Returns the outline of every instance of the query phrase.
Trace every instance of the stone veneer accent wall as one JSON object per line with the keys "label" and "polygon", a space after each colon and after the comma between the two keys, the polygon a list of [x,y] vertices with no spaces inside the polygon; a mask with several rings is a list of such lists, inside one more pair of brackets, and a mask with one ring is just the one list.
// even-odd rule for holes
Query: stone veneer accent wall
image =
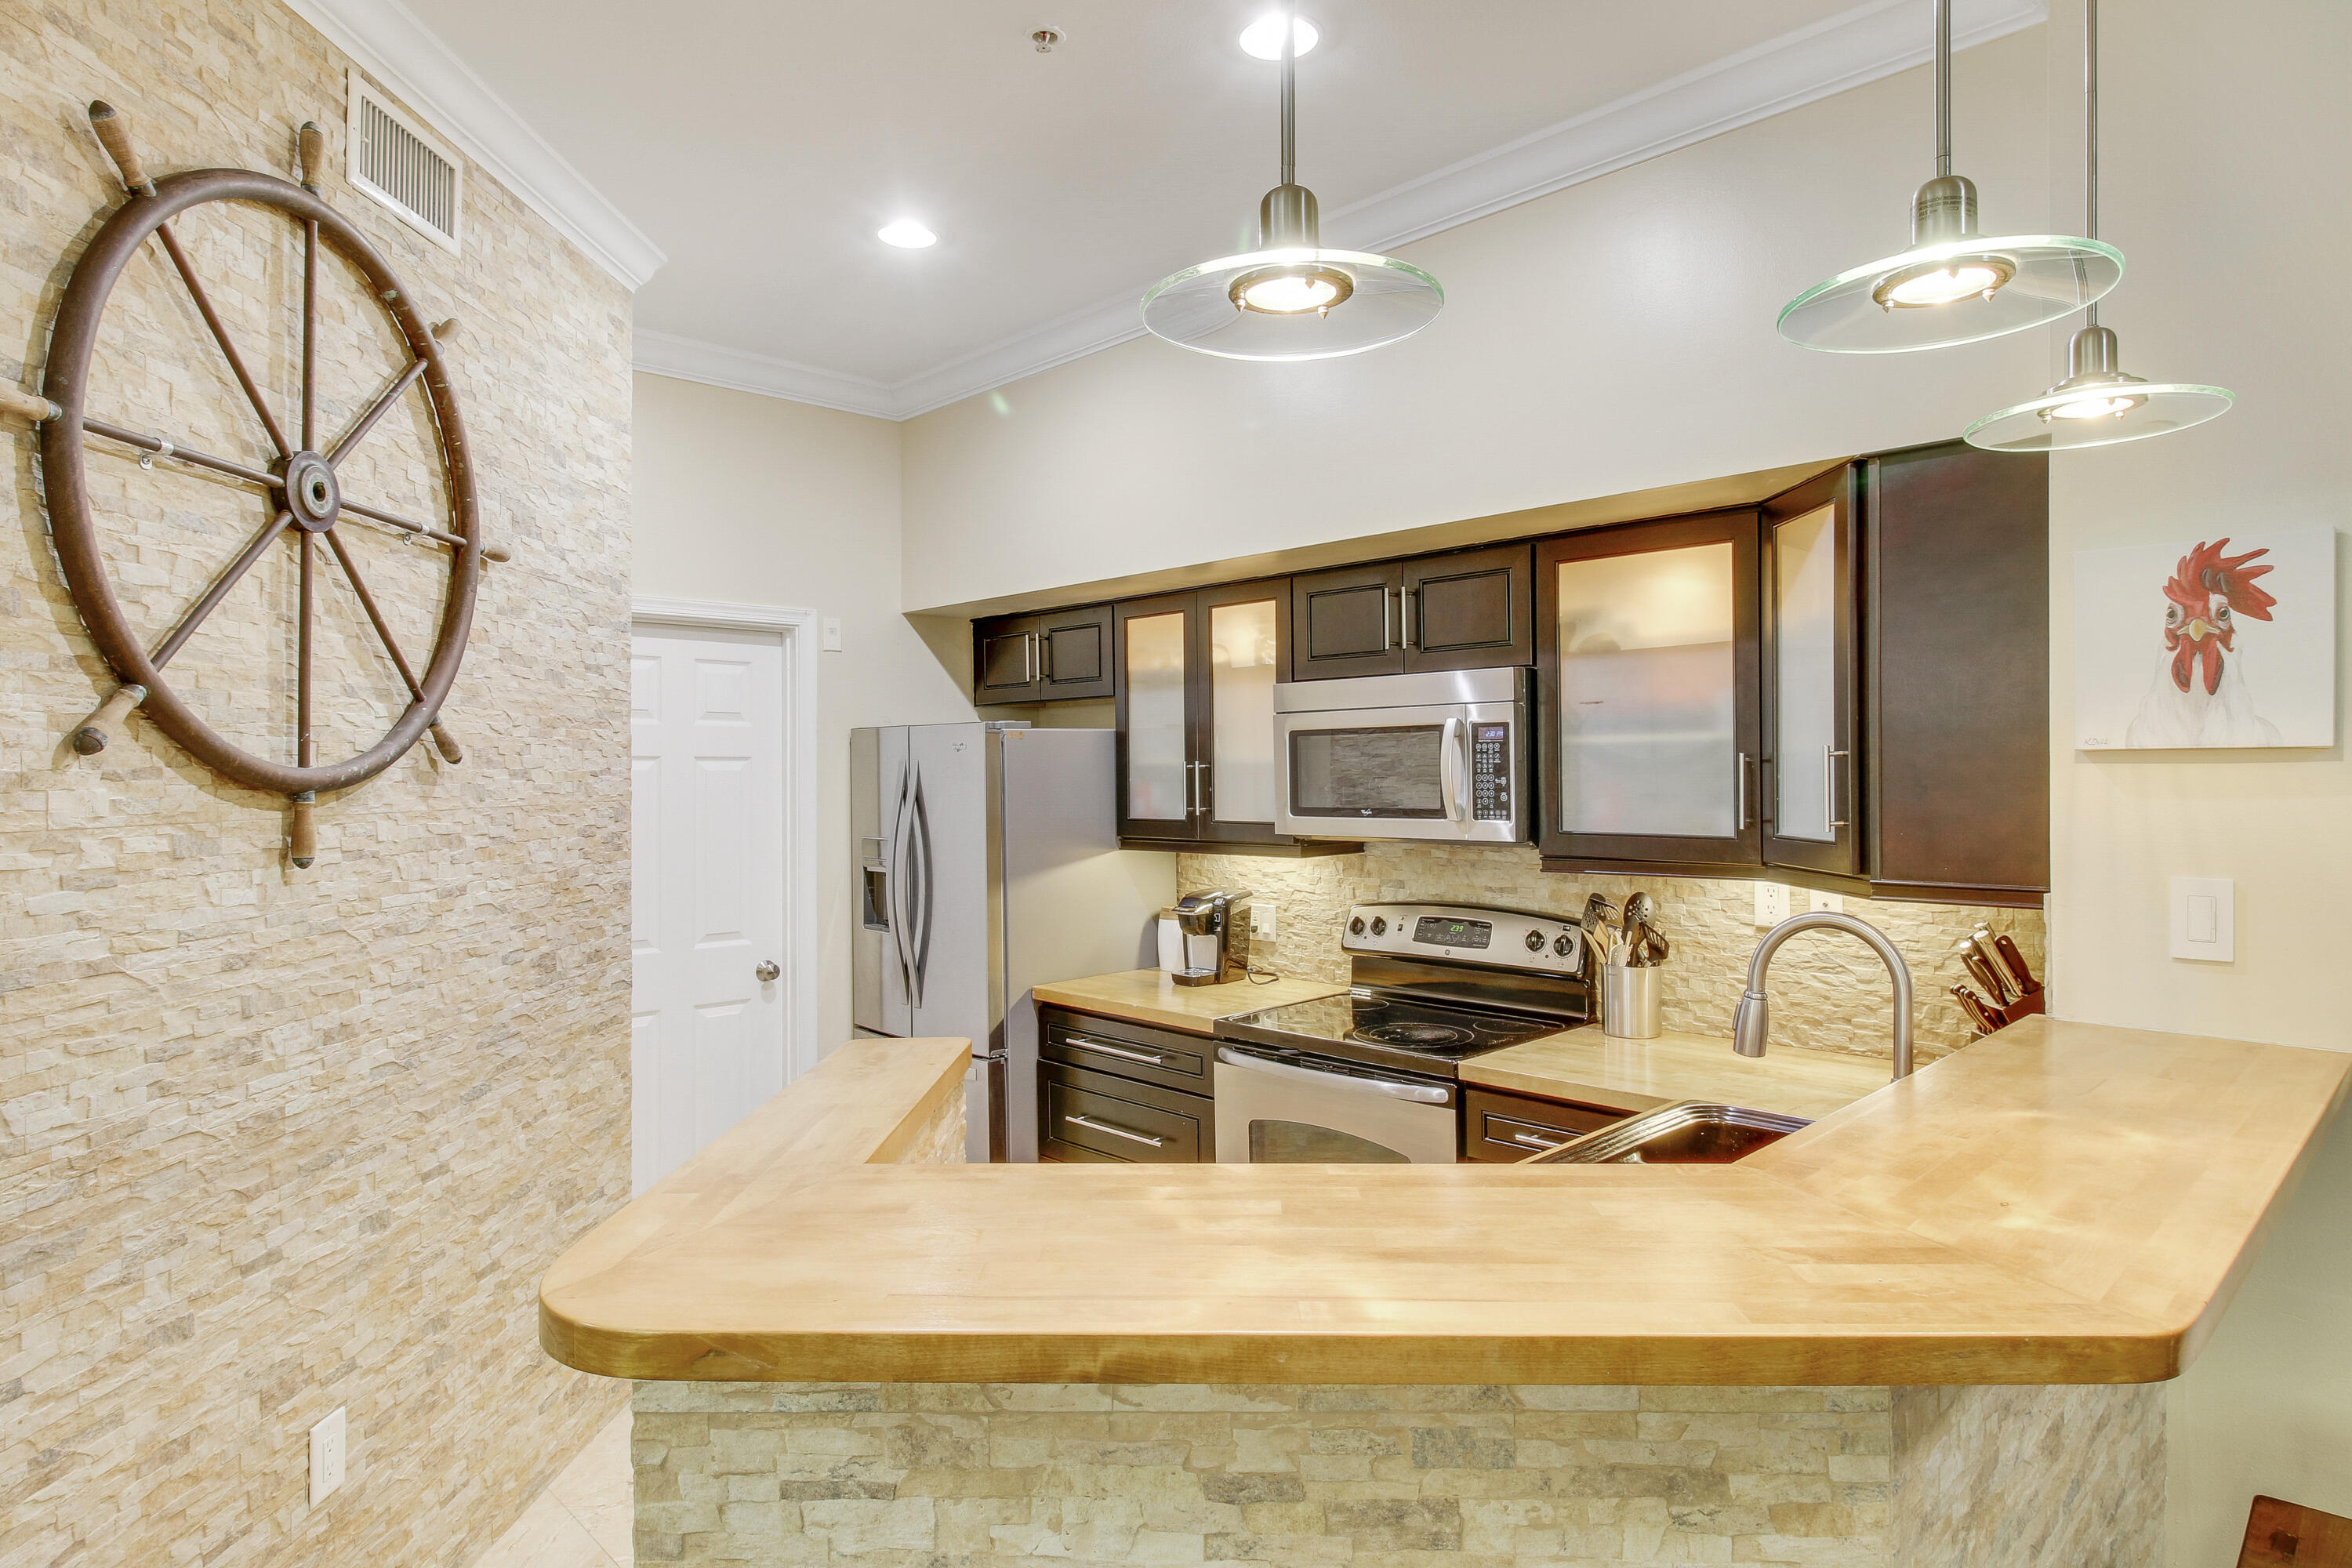
{"label": "stone veneer accent wall", "polygon": [[[627,1197],[626,703],[630,308],[626,293],[477,166],[467,171],[464,254],[438,250],[343,183],[346,60],[276,0],[27,0],[0,21],[0,377],[37,382],[62,282],[119,186],[83,116],[92,97],[124,110],[155,174],[224,164],[289,172],[298,124],[315,119],[330,138],[325,195],[389,257],[432,319],[461,319],[449,357],[474,447],[486,528],[516,559],[489,570],[448,716],[468,755],[451,769],[421,746],[364,789],[320,804],[320,860],[306,873],[285,863],[285,803],[228,785],[135,719],[100,757],[79,759],[63,742],[110,683],[79,625],[47,541],[37,443],[18,421],[0,426],[15,514],[0,555],[0,1561],[18,1565],[467,1563],[623,1400],[623,1389],[552,1363],[535,1343],[535,1281],[565,1245]],[[247,461],[266,448],[184,295],[153,249],[127,271],[95,381],[94,411]],[[250,493],[162,463],[149,474],[94,438],[91,460],[133,616],[166,625],[265,518]],[[172,667],[221,729],[290,756],[290,549],[250,577]],[[244,354],[292,426],[301,264],[291,225],[211,206],[179,228]],[[331,564],[321,565],[320,755],[347,755],[397,711],[397,684]],[[346,273],[328,264],[322,430],[340,432],[394,366]],[[414,658],[429,646],[435,555],[354,522],[352,543]],[[353,470],[359,496],[401,510],[436,504],[413,405],[373,436]],[[349,1479],[319,1508],[308,1505],[306,1428],[340,1405],[349,1409]]]}
{"label": "stone veneer accent wall", "polygon": [[1027,1568],[1034,1563],[1277,1565],[1281,1568],[1561,1568],[1584,1564],[1751,1563],[1804,1568],[2157,1568],[2164,1489],[2161,1394],[2144,1388],[1846,1388],[641,1384],[635,1396],[635,1561],[829,1568]]}
{"label": "stone veneer accent wall", "polygon": [[[1277,904],[1277,938],[1259,960],[1283,973],[1341,983],[1348,978],[1348,959],[1338,944],[1349,905],[1363,901],[1423,900],[1483,904],[1576,916],[1594,891],[1620,905],[1636,889],[1651,892],[1672,950],[1664,981],[1664,1024],[1670,1029],[1728,1036],[1749,956],[1762,931],[1753,924],[1754,884],[1746,880],[1545,873],[1532,847],[1481,847],[1386,842],[1368,845],[1363,854],[1290,860],[1241,856],[1182,855],[1178,861],[1179,890],[1246,889]],[[1875,955],[1851,937],[1811,932],[1793,939],[1775,958],[1770,984],[1775,1040],[1877,1056],[1888,1055],[1892,1014],[1885,969]],[[2041,911],[1847,898],[1846,912],[1880,927],[1903,954],[1915,982],[1916,1047],[1925,1060],[1964,1046],[1971,1030],[1949,987],[1970,982],[1958,957],[1959,942],[1979,919],[2013,936],[2037,977],[2047,977],[2046,934]],[[1808,908],[1799,889],[1795,908]]]}

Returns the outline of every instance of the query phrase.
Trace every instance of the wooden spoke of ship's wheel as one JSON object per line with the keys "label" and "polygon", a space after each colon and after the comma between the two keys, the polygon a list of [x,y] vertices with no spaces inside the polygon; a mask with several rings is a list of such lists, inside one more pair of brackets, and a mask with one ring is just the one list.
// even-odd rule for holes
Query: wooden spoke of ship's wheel
{"label": "wooden spoke of ship's wheel", "polygon": [[311,683],[314,610],[315,536],[307,530],[299,533],[299,588],[297,765],[305,768],[314,765],[315,756],[312,725]]}
{"label": "wooden spoke of ship's wheel", "polygon": [[275,540],[293,522],[291,511],[281,510],[252,540],[190,610],[163,644],[150,657],[150,664],[159,671],[176,653]]}
{"label": "wooden spoke of ship's wheel", "polygon": [[467,542],[461,537],[378,509],[373,508],[345,498],[341,500],[341,510],[424,537],[463,550]]}
{"label": "wooden spoke of ship's wheel", "polygon": [[330,465],[337,464],[368,435],[383,416],[425,370],[425,362],[420,358],[413,360],[349,432],[342,437],[326,455]]}
{"label": "wooden spoke of ship's wheel", "polygon": [[98,419],[84,416],[80,424],[85,430],[158,456],[179,460],[269,489],[283,490],[284,478],[196,450],[158,436],[147,435]]}
{"label": "wooden spoke of ship's wheel", "polygon": [[[338,531],[330,530],[324,536],[381,641],[413,700],[419,703],[426,702],[426,697]],[[436,715],[429,731],[445,759],[454,764],[463,761],[462,748]]]}
{"label": "wooden spoke of ship's wheel", "polygon": [[259,389],[240,357],[168,222],[156,225],[156,233],[247,396],[280,458],[290,456],[290,450]]}
{"label": "wooden spoke of ship's wheel", "polygon": [[[301,356],[301,397],[300,420],[302,449],[306,451],[316,449],[316,342],[318,332],[317,287],[319,226],[315,220],[305,222],[303,327]],[[304,560],[310,560],[307,546]]]}

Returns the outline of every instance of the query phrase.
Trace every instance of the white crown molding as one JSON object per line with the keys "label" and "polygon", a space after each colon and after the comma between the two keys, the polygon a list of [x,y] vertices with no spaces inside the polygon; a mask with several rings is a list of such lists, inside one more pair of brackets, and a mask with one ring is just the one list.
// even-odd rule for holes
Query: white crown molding
{"label": "white crown molding", "polygon": [[667,260],[664,253],[398,0],[285,0],[289,6],[385,89],[431,121],[432,125],[633,293]]}
{"label": "white crown molding", "polygon": [[[1335,247],[1383,252],[1930,61],[1933,54],[1926,0],[1874,0],[1326,215],[1323,233]],[[1143,335],[1138,302],[1150,279],[1122,293],[891,384],[654,333],[637,333],[639,368],[902,421]],[[1955,49],[1988,42],[2047,20],[2049,0],[1956,0]],[[657,339],[667,363],[700,363],[700,355],[723,356],[735,379],[671,369],[649,360],[645,344]],[[806,395],[794,386],[830,388],[828,395]]]}
{"label": "white crown molding", "polygon": [[881,382],[738,350],[698,340],[640,329],[633,334],[633,364],[641,372],[894,420],[907,417],[891,388]]}

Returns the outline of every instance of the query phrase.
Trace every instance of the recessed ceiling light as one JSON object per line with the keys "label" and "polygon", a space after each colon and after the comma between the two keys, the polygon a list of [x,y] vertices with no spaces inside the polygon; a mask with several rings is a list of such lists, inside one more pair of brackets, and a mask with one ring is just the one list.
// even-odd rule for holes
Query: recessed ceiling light
{"label": "recessed ceiling light", "polygon": [[904,248],[919,248],[927,247],[936,243],[937,235],[919,223],[910,219],[895,221],[877,231],[877,237],[887,244]]}
{"label": "recessed ceiling light", "polygon": [[[1271,14],[1250,25],[1240,34],[1239,44],[1244,52],[1255,58],[1271,61],[1281,58],[1283,18],[1280,13]],[[1295,24],[1295,54],[1299,57],[1311,52],[1319,39],[1319,31],[1310,21],[1299,17]]]}

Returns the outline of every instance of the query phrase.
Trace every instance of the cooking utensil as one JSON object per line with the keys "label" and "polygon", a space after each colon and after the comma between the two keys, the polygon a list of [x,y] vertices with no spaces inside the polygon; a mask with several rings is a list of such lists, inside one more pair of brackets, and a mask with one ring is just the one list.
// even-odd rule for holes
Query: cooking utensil
{"label": "cooking utensil", "polygon": [[1990,1034],[2003,1026],[1995,1020],[1994,1013],[1972,992],[1965,985],[1955,984],[1950,990],[1980,1035]]}
{"label": "cooking utensil", "polygon": [[2043,988],[2033,975],[2016,942],[2005,932],[1993,937],[1995,951],[2003,962],[2004,966],[2018,981],[2021,994],[2026,996],[2038,995]]}
{"label": "cooking utensil", "polygon": [[1590,895],[1580,920],[1580,925],[1589,937],[1597,937],[1601,931],[1614,926],[1618,910],[1601,895],[1594,893]]}
{"label": "cooking utensil", "polygon": [[2003,979],[1999,966],[1978,947],[1971,938],[1960,943],[1959,955],[1964,966],[1986,994],[1993,1006],[2000,1007],[2015,999],[2013,990]]}
{"label": "cooking utensil", "polygon": [[1627,898],[1623,910],[1623,921],[1628,930],[1638,924],[1649,924],[1654,918],[1654,904],[1650,895],[1643,891],[1636,891]]}

